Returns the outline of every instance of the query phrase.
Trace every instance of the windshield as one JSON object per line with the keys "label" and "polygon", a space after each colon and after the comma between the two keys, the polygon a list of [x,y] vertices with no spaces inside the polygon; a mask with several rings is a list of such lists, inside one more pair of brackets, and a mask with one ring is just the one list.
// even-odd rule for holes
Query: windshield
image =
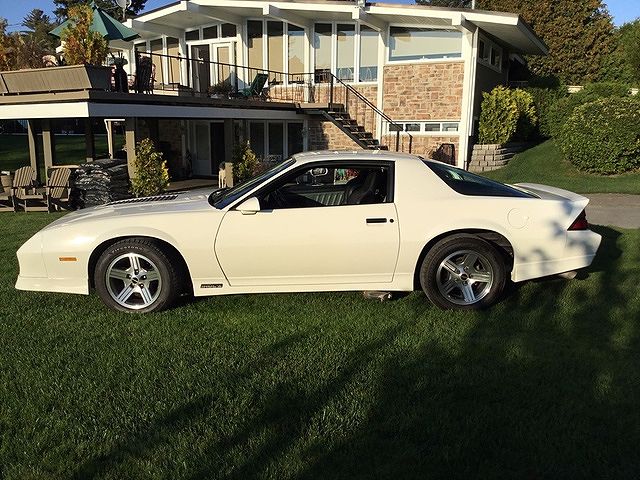
{"label": "windshield", "polygon": [[209,198],[209,203],[217,209],[222,209],[229,205],[249,192],[263,182],[275,176],[287,168],[295,162],[292,158],[281,163],[275,165],[269,169],[231,188],[214,191]]}
{"label": "windshield", "polygon": [[511,197],[534,198],[536,197],[526,192],[490,179],[441,163],[423,161],[427,166],[441,179],[451,188],[459,194],[471,196],[488,196]]}

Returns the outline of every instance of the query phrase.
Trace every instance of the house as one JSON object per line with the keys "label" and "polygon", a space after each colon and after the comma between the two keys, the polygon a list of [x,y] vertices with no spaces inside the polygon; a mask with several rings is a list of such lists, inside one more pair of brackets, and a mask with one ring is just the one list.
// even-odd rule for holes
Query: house
{"label": "house", "polygon": [[[141,37],[130,43],[115,43],[110,46],[127,60],[127,73],[140,77],[142,61],[152,65],[152,94],[97,91],[92,87],[73,91],[45,91],[13,96],[9,92],[0,97],[0,119],[16,118],[42,122],[45,134],[50,120],[63,118],[124,119],[127,126],[127,143],[149,136],[161,142],[169,153],[173,176],[216,176],[220,162],[231,160],[233,145],[246,138],[255,152],[266,161],[277,161],[303,150],[326,149],[381,148],[427,155],[438,153],[460,167],[466,167],[477,124],[482,93],[508,81],[511,64],[523,54],[544,55],[548,49],[527,24],[516,14],[410,5],[340,1],[181,0],[126,21]],[[231,97],[209,98],[214,91],[231,92]]]}

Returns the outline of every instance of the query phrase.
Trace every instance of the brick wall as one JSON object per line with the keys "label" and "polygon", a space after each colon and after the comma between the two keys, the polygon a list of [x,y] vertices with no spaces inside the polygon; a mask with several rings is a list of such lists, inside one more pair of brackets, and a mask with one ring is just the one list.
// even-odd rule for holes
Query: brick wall
{"label": "brick wall", "polygon": [[309,150],[338,150],[359,149],[360,147],[337,127],[332,123],[328,121],[324,121],[313,119],[308,120],[308,144]]}
{"label": "brick wall", "polygon": [[[421,135],[413,135],[412,146],[412,153],[414,154],[423,156],[427,158],[433,158],[436,151],[441,144],[454,144],[454,154],[455,158],[451,159],[452,163],[456,161],[459,155],[459,136],[443,136]],[[391,150],[395,150],[395,135],[387,135],[383,140],[383,144],[389,145]],[[408,137],[401,135],[400,138],[401,146],[400,150],[408,153]]]}
{"label": "brick wall", "polygon": [[461,118],[462,97],[464,76],[464,65],[461,61],[453,63],[435,63],[388,65],[384,67],[384,89],[383,108],[385,113],[393,120],[457,120]]}

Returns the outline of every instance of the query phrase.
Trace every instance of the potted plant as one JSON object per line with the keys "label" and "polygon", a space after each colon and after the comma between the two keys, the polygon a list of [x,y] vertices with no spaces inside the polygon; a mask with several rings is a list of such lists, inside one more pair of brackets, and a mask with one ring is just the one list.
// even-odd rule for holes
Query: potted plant
{"label": "potted plant", "polygon": [[224,80],[210,86],[207,90],[207,94],[212,98],[217,98],[219,99],[224,98],[228,98],[232,91],[232,87],[230,81]]}

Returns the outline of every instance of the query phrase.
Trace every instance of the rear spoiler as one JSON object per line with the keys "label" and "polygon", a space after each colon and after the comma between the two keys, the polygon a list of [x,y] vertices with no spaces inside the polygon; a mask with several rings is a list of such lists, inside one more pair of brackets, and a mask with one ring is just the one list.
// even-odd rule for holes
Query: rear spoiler
{"label": "rear spoiler", "polygon": [[588,198],[570,191],[545,185],[529,183],[518,183],[513,186],[531,193],[542,199],[554,200],[567,202],[578,208],[583,209],[586,207],[589,202]]}

